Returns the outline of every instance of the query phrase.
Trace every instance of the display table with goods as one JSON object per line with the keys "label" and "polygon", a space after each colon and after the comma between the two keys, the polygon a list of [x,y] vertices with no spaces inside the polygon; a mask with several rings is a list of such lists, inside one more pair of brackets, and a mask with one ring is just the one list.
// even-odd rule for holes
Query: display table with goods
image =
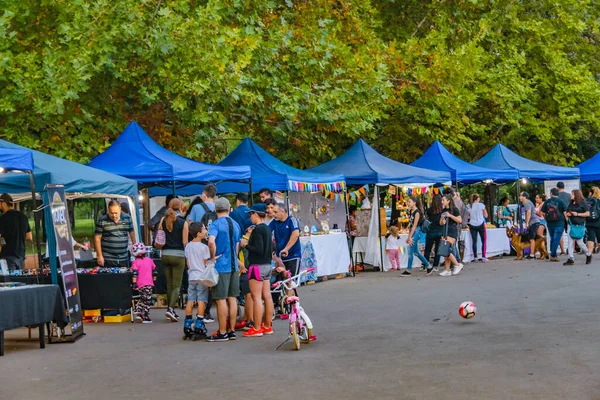
{"label": "display table with goods", "polygon": [[45,330],[44,325],[54,321],[62,328],[67,325],[67,318],[63,299],[59,285],[43,285],[15,286],[15,284],[8,283],[0,285],[0,356],[4,356],[4,331],[22,327],[39,326],[39,337],[40,348],[45,348]]}
{"label": "display table with goods", "polygon": [[[356,237],[353,246],[353,257],[354,261],[358,260],[360,256],[366,253],[367,249],[368,237]],[[400,264],[402,268],[406,268],[408,263],[408,246],[406,242],[408,235],[407,233],[400,233],[400,241],[403,245],[399,247]],[[385,236],[380,237],[381,248],[383,253],[383,271],[389,271],[391,268],[391,262],[385,250],[386,244],[387,242]],[[419,251],[423,252],[425,245],[425,237],[423,234],[419,243]],[[421,261],[415,256],[413,260],[413,268],[421,268]]]}
{"label": "display table with goods", "polygon": [[[316,269],[316,276],[320,277],[347,273],[351,264],[350,256],[347,237],[344,233],[329,233],[329,234],[305,236],[301,236],[300,240],[303,250],[303,270],[311,267]],[[314,262],[310,265],[304,265],[311,259],[310,254],[309,246],[314,249]]]}

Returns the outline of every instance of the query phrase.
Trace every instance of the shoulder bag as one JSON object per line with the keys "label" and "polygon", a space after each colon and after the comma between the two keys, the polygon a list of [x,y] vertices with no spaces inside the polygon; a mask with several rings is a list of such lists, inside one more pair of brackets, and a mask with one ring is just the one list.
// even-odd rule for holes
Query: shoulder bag
{"label": "shoulder bag", "polygon": [[585,236],[586,228],[585,221],[583,225],[576,225],[572,224],[570,218],[569,220],[569,235],[572,239],[577,240],[581,239]]}
{"label": "shoulder bag", "polygon": [[155,238],[154,247],[155,247],[159,249],[162,249],[166,243],[166,234],[163,228],[164,217],[160,220],[159,225]]}
{"label": "shoulder bag", "polygon": [[438,246],[437,253],[438,256],[446,257],[451,254],[451,249],[456,240],[456,239],[448,236],[448,227],[449,221],[447,217],[446,222],[444,228],[444,233],[440,242]]}

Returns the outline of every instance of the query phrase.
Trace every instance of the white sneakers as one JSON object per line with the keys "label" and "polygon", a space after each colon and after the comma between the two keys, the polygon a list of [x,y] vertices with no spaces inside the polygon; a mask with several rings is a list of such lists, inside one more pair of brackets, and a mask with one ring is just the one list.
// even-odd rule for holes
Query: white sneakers
{"label": "white sneakers", "polygon": [[446,277],[447,276],[452,276],[452,274],[450,270],[445,270],[443,271],[438,275]]}
{"label": "white sneakers", "polygon": [[442,271],[439,275],[441,276],[448,277],[446,276],[458,275],[464,267],[465,266],[461,263],[454,267],[454,270],[451,272],[450,270],[446,270]]}

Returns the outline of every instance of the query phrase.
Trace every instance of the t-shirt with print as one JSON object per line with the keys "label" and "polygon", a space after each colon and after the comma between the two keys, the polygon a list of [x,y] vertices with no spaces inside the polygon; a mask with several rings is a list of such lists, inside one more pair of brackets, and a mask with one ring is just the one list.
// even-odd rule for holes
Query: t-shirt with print
{"label": "t-shirt with print", "polygon": [[189,280],[191,281],[200,280],[200,274],[206,269],[205,260],[208,260],[210,257],[210,252],[208,246],[201,242],[192,241],[187,244],[185,248],[185,254],[189,271]]}
{"label": "t-shirt with print", "polygon": [[523,206],[524,208],[524,217],[526,218],[527,211],[531,211],[529,223],[529,227],[533,225],[533,224],[537,224],[540,223],[540,219],[537,215],[535,211],[535,207],[531,201],[527,199]]}
{"label": "t-shirt with print", "polygon": [[485,204],[478,202],[476,202],[469,206],[468,211],[470,217],[469,224],[475,227],[479,227],[485,222],[485,218],[483,212],[485,209]]}
{"label": "t-shirt with print", "polygon": [[[241,231],[239,225],[234,220],[229,217],[220,217],[209,226],[209,236],[215,238],[216,250],[215,256],[222,255],[215,261],[215,268],[218,273],[231,273],[232,269],[237,272],[238,269],[236,253],[237,254],[236,246],[241,239]],[[228,221],[230,221],[233,229],[233,249],[231,248],[230,237],[230,233]],[[232,265],[232,255],[233,257],[233,268]]]}
{"label": "t-shirt with print", "polygon": [[414,221],[416,217],[416,215],[419,215],[417,226],[420,227],[422,226],[424,218],[421,210],[417,208],[415,211],[411,211],[409,215],[409,227],[412,228],[414,224]]}
{"label": "t-shirt with print", "polygon": [[[284,249],[289,241],[291,236],[294,231],[300,232],[300,228],[298,220],[294,217],[288,216],[288,218],[284,221],[273,220],[270,225],[270,228],[274,235],[277,253],[278,254]],[[299,238],[288,251],[288,256],[281,259],[284,261],[292,259],[301,258],[301,248],[300,241]]]}
{"label": "t-shirt with print", "polygon": [[[570,203],[568,207],[568,212],[574,212],[578,214],[582,214],[589,211],[588,205],[587,205],[585,201],[581,202],[581,203],[577,204],[573,202]],[[586,217],[573,216],[569,216],[570,220],[572,224],[577,225],[582,225],[585,223]]]}
{"label": "t-shirt with print", "polygon": [[[454,238],[458,238],[458,224],[453,220],[449,218],[446,218],[446,222],[448,225],[448,236]],[[459,208],[453,207],[451,211],[449,208],[445,208],[442,213],[446,213],[450,214],[450,213],[456,217],[460,216],[460,213],[458,209]]]}

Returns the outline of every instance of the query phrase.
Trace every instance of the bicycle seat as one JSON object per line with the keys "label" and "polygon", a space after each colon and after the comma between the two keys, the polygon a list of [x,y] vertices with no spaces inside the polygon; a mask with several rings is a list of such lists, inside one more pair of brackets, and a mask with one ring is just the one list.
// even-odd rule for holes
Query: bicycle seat
{"label": "bicycle seat", "polygon": [[286,303],[288,304],[292,303],[300,301],[298,300],[300,299],[296,296],[289,296],[288,298],[287,296]]}

